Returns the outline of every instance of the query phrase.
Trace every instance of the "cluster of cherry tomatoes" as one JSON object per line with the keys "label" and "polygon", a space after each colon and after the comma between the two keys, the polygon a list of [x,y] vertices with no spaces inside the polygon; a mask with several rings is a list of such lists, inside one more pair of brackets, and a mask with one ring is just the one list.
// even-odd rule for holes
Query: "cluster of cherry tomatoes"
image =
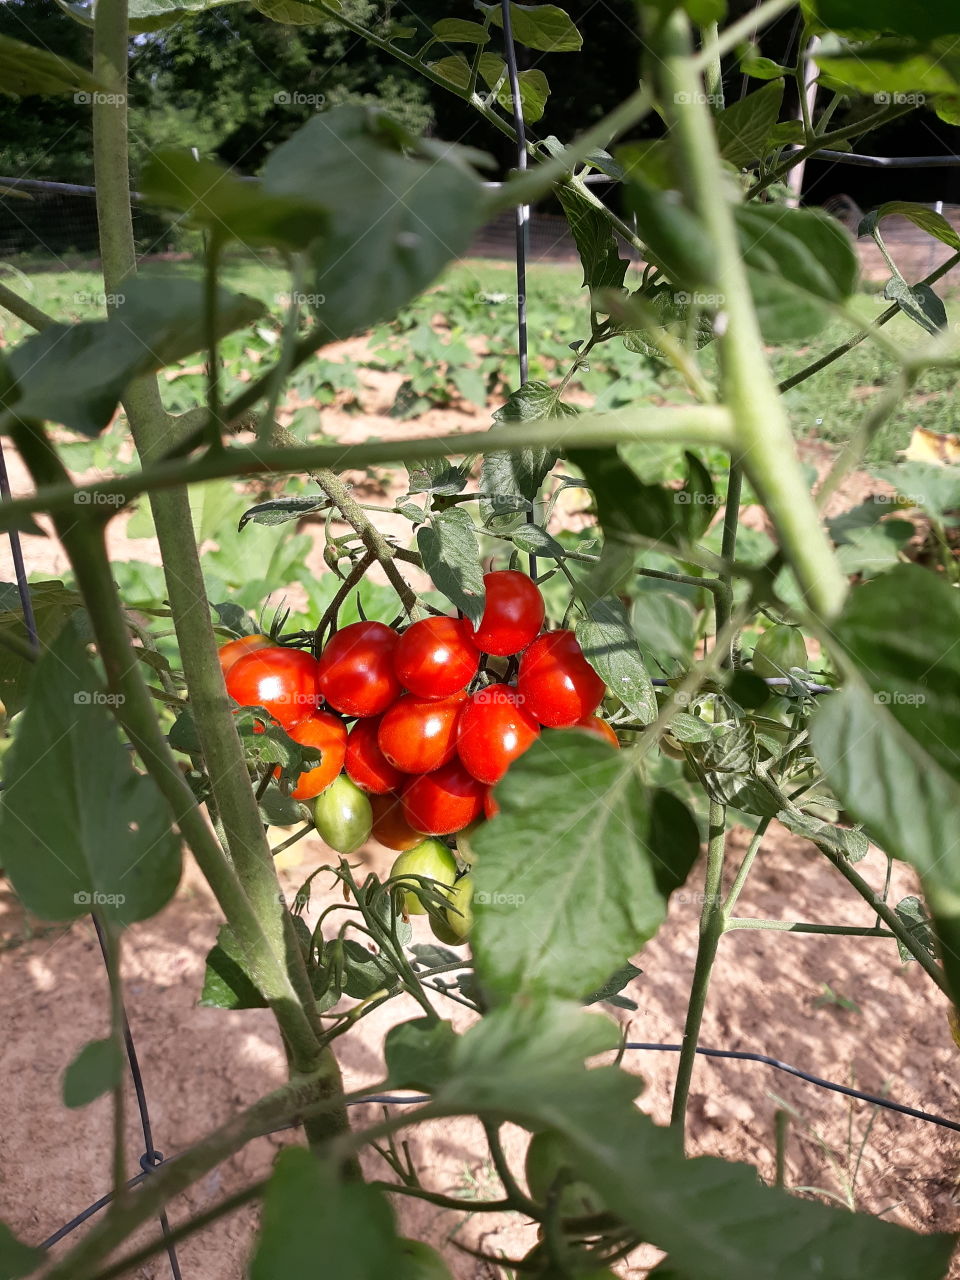
{"label": "cluster of cherry tomatoes", "polygon": [[583,727],[619,744],[614,733],[595,713],[605,693],[604,683],[586,660],[571,630],[542,632],[545,610],[541,593],[531,578],[512,569],[485,575],[485,610],[477,627],[467,618],[430,616],[399,632],[377,621],[358,621],[335,632],[316,659],[306,651],[274,645],[265,637],[243,637],[220,650],[228,694],[240,705],[264,707],[295,741],[320,750],[321,762],[300,774],[293,796],[301,801],[321,796],[338,781],[323,809],[358,789],[370,799],[373,836],[389,848],[405,851],[429,836],[448,836],[497,811],[492,789],[545,728]]}

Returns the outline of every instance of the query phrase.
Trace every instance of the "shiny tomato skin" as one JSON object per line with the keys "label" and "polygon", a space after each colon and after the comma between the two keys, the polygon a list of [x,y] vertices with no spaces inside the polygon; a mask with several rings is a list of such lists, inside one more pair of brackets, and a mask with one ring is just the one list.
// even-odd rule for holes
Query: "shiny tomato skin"
{"label": "shiny tomato skin", "polygon": [[540,635],[522,655],[519,666],[517,688],[524,701],[525,709],[536,717],[543,725],[553,728],[573,727],[580,720],[594,713],[605,693],[605,683],[587,662],[573,632],[565,629]]}
{"label": "shiny tomato skin", "polygon": [[539,735],[540,727],[536,719],[526,711],[516,690],[504,684],[494,684],[473,694],[460,715],[457,733],[457,750],[460,760],[474,777],[488,785],[496,784],[504,775],[510,764],[527,750]]}
{"label": "shiny tomato skin", "polygon": [[483,805],[484,816],[486,820],[490,820],[500,813],[500,804],[496,801],[493,788],[489,788],[484,798]]}
{"label": "shiny tomato skin", "polygon": [[417,774],[429,773],[453,759],[456,750],[458,721],[467,699],[466,693],[461,691],[444,699],[432,700],[419,699],[409,694],[398,699],[382,717],[378,733],[378,744],[387,761],[402,772]]}
{"label": "shiny tomato skin", "polygon": [[373,816],[372,835],[379,843],[392,850],[405,851],[422,842],[424,837],[422,832],[410,826],[404,814],[401,797],[394,792],[383,794],[373,794],[369,795]]}
{"label": "shiny tomato skin", "polygon": [[403,794],[404,813],[409,824],[429,835],[451,834],[466,828],[484,812],[484,799],[488,788],[469,773],[459,760],[453,760],[433,772],[415,777],[406,785]]}
{"label": "shiny tomato skin", "polygon": [[370,794],[380,795],[395,791],[404,780],[404,775],[385,758],[378,742],[378,733],[382,717],[359,718],[351,728],[347,740],[344,767],[347,774],[356,785]]}
{"label": "shiny tomato skin", "polygon": [[318,711],[288,731],[291,738],[300,744],[316,748],[321,751],[321,761],[300,774],[295,789],[290,793],[295,800],[313,799],[329,786],[340,773],[343,766],[347,743],[347,728],[338,717],[326,711]]}
{"label": "shiny tomato skin", "polygon": [[361,621],[349,625],[336,632],[325,646],[319,658],[321,692],[329,705],[343,714],[362,717],[378,715],[385,711],[402,691],[394,669],[394,653],[398,638],[397,633],[383,623],[374,621]]}
{"label": "shiny tomato skin", "polygon": [[263,648],[272,647],[273,643],[268,636],[259,633],[236,638],[227,642],[218,649],[218,657],[221,669],[224,676],[239,659],[249,653]]}
{"label": "shiny tomato skin", "polygon": [[283,728],[289,729],[307,718],[317,710],[321,700],[318,664],[311,654],[301,650],[278,646],[253,650],[237,660],[228,671],[226,678],[227,693],[242,706],[263,706]]}
{"label": "shiny tomato skin", "polygon": [[577,721],[573,727],[586,731],[608,742],[613,746],[619,749],[621,745],[615,731],[606,721],[595,715],[588,715]]}
{"label": "shiny tomato skin", "polygon": [[484,612],[478,628],[466,619],[467,631],[477,648],[486,653],[497,656],[509,656],[520,652],[536,637],[542,627],[545,615],[545,605],[538,587],[527,575],[515,570],[500,570],[483,575],[486,597]]}
{"label": "shiny tomato skin", "polygon": [[417,697],[431,699],[444,698],[465,688],[477,673],[481,654],[470,638],[465,622],[458,618],[432,616],[413,623],[399,638],[394,657],[396,674],[404,688]]}

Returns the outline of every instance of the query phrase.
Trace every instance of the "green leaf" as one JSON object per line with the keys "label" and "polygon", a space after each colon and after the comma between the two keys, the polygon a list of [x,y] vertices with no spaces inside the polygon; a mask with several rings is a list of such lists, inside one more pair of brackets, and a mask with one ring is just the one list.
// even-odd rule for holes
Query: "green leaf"
{"label": "green leaf", "polygon": [[423,567],[433,581],[435,587],[477,626],[482,617],[485,603],[485,591],[478,539],[471,516],[459,506],[430,517],[430,523],[421,527],[417,533],[417,545],[423,560]]}
{"label": "green leaf", "polygon": [[895,0],[877,0],[867,5],[861,0],[816,0],[812,7],[822,23],[835,30],[871,31],[900,34],[921,39],[927,39],[942,35],[960,33],[960,15],[953,0],[927,0],[914,11],[906,9]]}
{"label": "green leaf", "polygon": [[883,293],[884,298],[897,302],[903,312],[928,333],[934,334],[946,329],[948,322],[946,310],[943,302],[935,292],[932,287],[922,282],[911,286],[902,277],[894,276],[885,285]]}
{"label": "green leaf", "polygon": [[768,81],[794,74],[794,69],[780,64],[767,57],[760,55],[757,46],[753,45],[740,59],[740,69],[743,74],[754,78]]}
{"label": "green leaf", "polygon": [[283,826],[291,826],[301,820],[301,803],[281,791],[279,787],[272,783],[267,788],[259,802],[259,809],[262,820],[268,825]]}
{"label": "green leaf", "polygon": [[15,96],[75,94],[77,102],[90,103],[93,93],[103,91],[104,87],[85,70],[47,49],[41,49],[2,34],[0,38],[0,92]]}
{"label": "green leaf", "polygon": [[121,1078],[123,1067],[123,1057],[119,1046],[113,1038],[89,1042],[65,1070],[63,1081],[63,1103],[69,1108],[83,1107],[113,1089]]}
{"label": "green leaf", "polygon": [[525,523],[518,526],[511,536],[512,543],[520,550],[530,555],[553,558],[559,560],[564,559],[566,555],[566,549],[541,527],[534,524]]}
{"label": "green leaf", "polygon": [[16,1238],[5,1223],[0,1222],[0,1279],[5,1280],[23,1280],[37,1269],[46,1255],[45,1251],[25,1244]]}
{"label": "green leaf", "polygon": [[[515,41],[532,49],[552,53],[578,51],[582,46],[582,36],[567,13],[559,7],[550,4],[536,5],[522,5],[511,0],[510,9],[512,31]],[[493,25],[503,27],[502,8],[496,3],[488,4],[478,0],[477,7],[490,15]]]}
{"label": "green leaf", "polygon": [[469,462],[457,466],[444,458],[435,458],[407,465],[409,494],[431,494],[445,496],[453,496],[462,492],[469,478],[470,468]]}
{"label": "green leaf", "polygon": [[907,461],[899,464],[871,468],[871,473],[892,485],[904,503],[921,508],[937,521],[956,524],[960,518],[960,465],[941,465],[916,461]]}
{"label": "green leaf", "polygon": [[687,477],[681,489],[646,483],[641,480],[636,468],[624,461],[628,449],[613,449],[571,450],[568,456],[584,473],[588,485],[593,492],[601,525],[609,542],[645,547],[659,543],[678,548],[701,536],[716,510],[716,498],[709,474],[693,453],[685,453]]}
{"label": "green leaf", "polygon": [[326,510],[330,505],[330,500],[323,494],[316,495],[286,496],[259,503],[247,509],[240,518],[238,527],[240,531],[250,522],[270,526],[284,523],[291,520],[298,520],[304,516]]}
{"label": "green leaf", "polygon": [[314,318],[330,340],[345,338],[395,314],[412,297],[420,293],[449,261],[465,253],[485,212],[485,193],[478,179],[455,147],[431,140],[418,142],[383,114],[361,106],[344,105],[315,116],[290,139],[271,152],[263,171],[263,187],[272,195],[307,199],[320,197],[329,214],[326,234],[312,246]]}
{"label": "green leaf", "polygon": [[[694,647],[694,613],[688,601],[670,590],[641,589],[638,593],[632,606],[631,623],[641,649],[649,658],[666,665],[672,660],[684,667],[690,663]],[[654,580],[640,578],[638,582],[647,584]]]}
{"label": "green leaf", "polygon": [[728,106],[713,118],[722,157],[740,168],[764,156],[769,135],[777,121],[783,97],[784,83],[778,79]]}
{"label": "green leaf", "polygon": [[807,839],[818,845],[825,845],[852,863],[858,862],[865,857],[869,849],[869,842],[863,831],[835,826],[808,814],[797,814],[779,811],[776,816],[779,822],[790,831]]}
{"label": "green leaf", "polygon": [[360,1181],[345,1181],[332,1161],[323,1161],[305,1147],[288,1147],[278,1155],[264,1198],[261,1224],[249,1269],[250,1280],[276,1280],[280,1277],[306,1277],[317,1273],[320,1249],[323,1270],[338,1280],[396,1280],[404,1275],[404,1260],[391,1209],[383,1194]]}
{"label": "green leaf", "polygon": [[[506,532],[516,527],[538,496],[541,485],[556,462],[557,452],[544,448],[527,448],[512,452],[492,452],[484,455],[481,468],[480,487],[482,494],[480,509],[484,524],[499,532]],[[493,420],[500,423],[529,422],[577,416],[578,410],[559,399],[556,389],[542,381],[529,381],[512,393],[504,404],[493,413]],[[558,444],[562,439],[562,427],[558,426]]]}
{"label": "green leaf", "polygon": [[829,304],[841,304],[855,292],[860,274],[856,251],[839,222],[816,210],[789,209],[775,204],[761,205],[740,205],[735,213],[741,245],[764,337],[773,342],[790,341],[820,332]]}
{"label": "green leaf", "polygon": [[608,220],[575,188],[561,184],[556,189],[556,194],[571,229],[584,270],[583,285],[592,291],[605,288],[620,289],[623,285],[629,261],[620,256],[619,246]]}
{"label": "green leaf", "polygon": [[652,258],[666,273],[675,285],[689,291],[712,290],[716,280],[716,261],[707,232],[699,218],[687,209],[676,192],[660,190],[648,180],[628,147],[617,152],[618,159],[624,164],[626,177],[626,204],[636,218],[637,234],[647,247]]}
{"label": "green leaf", "polygon": [[875,234],[879,225],[885,218],[893,216],[905,218],[934,238],[954,250],[960,250],[960,235],[945,217],[927,206],[912,202],[900,201],[891,201],[882,205],[864,217],[859,224],[858,235]]}
{"label": "green leaf", "polygon": [[960,87],[960,52],[955,39],[945,36],[928,43],[900,37],[876,40],[839,53],[824,50],[818,51],[817,61],[821,68],[821,82],[838,90],[854,89],[864,94],[874,96],[878,102],[894,100],[888,94],[956,95]]}
{"label": "green leaf", "polygon": [[124,926],[157,913],[173,895],[180,877],[180,840],[171,828],[172,814],[153,780],[136,772],[107,707],[116,704],[116,695],[104,694],[98,677],[73,626],[66,627],[39,664],[19,731],[4,760],[6,788],[0,798],[0,839],[6,872],[27,909],[44,919],[71,920],[94,910]]}
{"label": "green leaf", "polygon": [[368,950],[366,946],[353,939],[347,938],[343,944],[343,993],[354,999],[363,1000],[368,999],[378,991],[395,989],[398,982],[397,975],[386,957]]}
{"label": "green leaf", "polygon": [[[160,30],[187,19],[192,15],[228,3],[236,3],[238,0],[130,0],[129,7],[130,28],[131,34],[141,34]],[[67,4],[64,0],[57,0],[61,7],[77,15],[77,11],[85,13],[78,5]]]}
{"label": "green leaf", "polygon": [[[69,619],[82,609],[82,599],[78,592],[68,588],[60,581],[29,583],[29,589],[41,654],[49,649]],[[0,698],[9,717],[23,708],[36,665],[0,641]],[[28,636],[16,584],[0,583],[0,608],[0,635],[27,644]]]}
{"label": "green leaf", "polygon": [[609,597],[590,604],[588,617],[580,621],[576,628],[576,635],[585,656],[610,689],[641,724],[650,724],[657,717],[658,705],[639,644],[633,631],[625,607],[617,597]]}
{"label": "green leaf", "polygon": [[326,207],[319,190],[284,193],[270,192],[265,181],[247,182],[216,161],[196,158],[188,151],[164,149],[151,156],[144,169],[141,182],[146,199],[153,203],[185,213],[191,225],[204,228],[219,239],[234,239],[249,246],[266,245],[288,250],[303,250],[327,228]]}
{"label": "green leaf", "polygon": [[[129,382],[137,376],[157,371],[204,347],[202,283],[182,278],[139,277],[124,282],[120,302],[107,320],[52,325],[27,339],[9,353],[9,366],[17,382],[4,401],[21,417],[53,421],[93,438],[108,425]],[[263,313],[263,305],[253,298],[218,290],[218,330],[221,337],[249,323]]]}
{"label": "green leaf", "polygon": [[915,533],[915,526],[910,521],[889,519],[867,527],[849,530],[837,550],[837,559],[844,572],[849,575],[858,574],[864,577],[873,577],[900,562],[902,549]]}
{"label": "green leaf", "polygon": [[579,999],[597,987],[652,936],[664,918],[667,896],[684,880],[699,850],[699,833],[683,805],[668,793],[645,788],[628,754],[615,753],[604,743],[577,732],[555,731],[537,743],[517,761],[495,791],[502,813],[476,832],[472,842],[477,853],[473,943],[477,977],[485,991],[501,1003],[517,992],[545,992]]}
{"label": "green leaf", "polygon": [[[931,956],[936,956],[936,946],[930,920],[922,900],[914,895],[909,895],[900,900],[895,907],[896,914],[913,936]],[[907,963],[915,958],[898,938],[897,943],[901,961]]]}
{"label": "green leaf", "polygon": [[235,934],[228,924],[222,924],[219,930],[216,943],[207,954],[203,986],[198,1003],[200,1007],[212,1007],[232,1010],[269,1007],[247,971],[246,962]]}
{"label": "green leaf", "polygon": [[432,25],[431,31],[437,38],[447,43],[458,43],[485,44],[489,42],[490,36],[489,32],[482,24],[457,18],[449,18],[440,20]]}
{"label": "green leaf", "polygon": [[583,1001],[586,1006],[602,1002],[617,1003],[618,1007],[625,1007],[638,1008],[633,1001],[615,1000],[626,986],[642,975],[642,970],[629,962],[622,966],[603,984]]}
{"label": "green leaf", "polygon": [[449,1076],[451,1056],[455,1050],[458,1037],[451,1023],[446,1021],[433,1021],[422,1018],[397,1025],[388,1030],[384,1046],[384,1056],[386,1064],[388,1087],[417,1089],[432,1092]]}
{"label": "green leaf", "polygon": [[291,25],[318,26],[326,20],[322,10],[310,5],[300,3],[296,0],[253,0],[254,7],[274,22]]}

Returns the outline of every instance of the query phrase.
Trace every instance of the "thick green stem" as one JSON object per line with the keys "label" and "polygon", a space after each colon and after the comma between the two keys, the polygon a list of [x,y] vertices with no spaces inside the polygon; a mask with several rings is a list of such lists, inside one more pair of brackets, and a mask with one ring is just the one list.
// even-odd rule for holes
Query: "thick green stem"
{"label": "thick green stem", "polygon": [[[151,504],[175,629],[205,765],[231,857],[251,903],[277,957],[285,956],[291,979],[309,1019],[315,1005],[303,959],[279,891],[279,885],[223,682],[186,488],[151,494]],[[128,123],[126,105],[128,33],[126,0],[100,0],[94,22],[94,74],[113,91],[98,97],[94,108],[94,159],[97,182],[98,218],[106,294],[122,292],[122,283],[136,268],[128,173]],[[170,420],[163,407],[156,378],[143,379],[129,389],[124,402],[138,454],[147,466],[169,447]],[[215,280],[212,265],[207,267],[207,325],[215,362]],[[212,368],[209,414],[219,442],[217,370]],[[296,1051],[300,1067],[311,1065],[305,1042]]]}
{"label": "thick green stem", "polygon": [[724,932],[743,930],[764,930],[784,932],[792,932],[821,935],[830,935],[891,938],[895,936],[890,930],[873,926],[854,926],[836,925],[754,918],[731,917],[726,921]]}
{"label": "thick green stem", "polygon": [[679,9],[663,23],[660,46],[662,85],[661,97],[678,155],[687,201],[704,225],[717,266],[715,285],[723,293],[723,330],[718,339],[723,399],[734,410],[738,456],[769,513],[807,601],[815,614],[831,618],[841,607],[847,587],[806,486],[794,446],[787,415],[768,366],[739,243],[732,206],[717,194],[724,191],[724,176],[711,117],[705,102],[701,80],[692,66],[689,21]]}
{"label": "thick green stem", "polygon": [[0,282],[0,306],[21,320],[34,330],[40,331],[57,322],[53,318],[30,302],[24,299],[4,284]]}
{"label": "thick green stem", "polygon": [[698,947],[680,1054],[671,1114],[671,1123],[678,1131],[682,1143],[684,1134],[687,1107],[711,973],[724,927],[722,889],[726,832],[726,806],[711,801],[709,813],[709,837]]}

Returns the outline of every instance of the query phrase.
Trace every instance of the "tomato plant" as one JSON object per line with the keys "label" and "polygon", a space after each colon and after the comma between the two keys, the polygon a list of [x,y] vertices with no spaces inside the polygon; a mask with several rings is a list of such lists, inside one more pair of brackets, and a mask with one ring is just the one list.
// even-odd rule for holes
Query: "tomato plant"
{"label": "tomato plant", "polygon": [[[94,31],[90,71],[24,41],[4,40],[0,88],[17,95],[62,93],[91,107],[106,316],[67,323],[3,285],[0,303],[35,333],[4,345],[0,426],[30,478],[0,502],[18,582],[0,585],[0,837],[6,877],[26,912],[67,925],[94,911],[110,979],[109,1032],[63,1066],[67,1105],[114,1096],[114,1187],[80,1241],[47,1253],[0,1224],[0,1272],[64,1280],[133,1271],[171,1240],[143,1234],[143,1224],[256,1137],[295,1125],[310,1149],[284,1144],[268,1178],[176,1225],[187,1236],[248,1199],[263,1200],[247,1272],[252,1280],[299,1274],[319,1257],[329,1275],[446,1280],[445,1262],[397,1226],[405,1197],[461,1209],[397,1133],[429,1121],[472,1116],[502,1188],[489,1200],[464,1199],[462,1213],[515,1215],[523,1256],[483,1263],[543,1280],[597,1280],[643,1244],[664,1255],[651,1273],[702,1279],[936,1280],[948,1274],[955,1242],[763,1182],[751,1168],[699,1154],[697,1053],[715,965],[730,963],[727,934],[750,928],[791,949],[803,933],[857,938],[888,960],[911,960],[932,1001],[960,996],[959,858],[951,824],[960,808],[960,575],[955,534],[960,495],[951,441],[883,472],[900,498],[832,513],[846,474],[900,400],[931,369],[946,380],[959,362],[939,281],[960,259],[956,228],[929,205],[889,200],[862,220],[890,270],[884,309],[866,327],[852,240],[790,177],[809,158],[840,163],[870,132],[923,107],[957,127],[956,5],[767,0],[728,23],[721,3],[642,4],[620,24],[643,80],[610,114],[583,102],[584,129],[562,139],[539,130],[557,74],[572,99],[594,80],[575,71],[583,34],[563,7],[501,1],[426,25],[416,5],[399,23],[364,6],[255,0],[255,23],[319,24],[450,95],[511,152],[497,182],[481,152],[415,133],[368,100],[329,104],[274,136],[260,173],[241,174],[196,150],[162,146],[137,166],[138,207],[202,249],[202,262],[138,269],[129,191],[128,58],[214,5],[104,0],[60,9]],[[270,1010],[289,1079],[160,1168],[131,1195],[124,1150],[124,931],[160,912],[176,892],[186,849],[212,891],[220,925],[200,994],[204,1007]],[[549,198],[563,213],[583,269],[583,296],[549,317],[550,353],[518,332],[519,380],[492,341],[476,351],[462,328],[470,308],[502,336],[502,300],[458,297],[433,283],[495,216],[516,217],[522,244],[530,202]],[[632,982],[678,984],[642,953],[681,889],[700,911],[668,1127],[647,1116],[617,1011],[633,1011]],[[331,368],[373,334],[366,360],[400,370],[395,418],[459,397],[492,411],[490,428],[437,435],[431,422],[370,437],[323,435],[302,412],[358,378]],[[784,396],[867,342],[882,354],[885,386],[811,493]],[[774,822],[808,845],[860,913],[805,922],[784,881],[776,920],[737,914]],[[338,1041],[349,1033],[382,1072],[369,1093],[391,1100],[374,1116],[344,1092]],[[29,581],[20,553],[40,514],[70,563],[70,582]],[[883,236],[896,217],[951,255],[916,284]],[[272,307],[228,286],[233,261],[251,249],[284,275]],[[117,518],[157,539],[157,564],[111,563],[105,531]],[[860,865],[871,844],[915,873],[916,891],[898,901]],[[278,876],[278,854],[306,839],[313,865],[295,892]],[[506,1118],[531,1134],[524,1189],[500,1136]],[[375,1034],[366,1018],[402,994],[418,1013]],[[816,360],[802,353],[830,321],[850,333]],[[509,306],[523,326],[527,300],[519,274]],[[773,376],[788,343],[808,363]],[[764,517],[740,523],[746,501]]]}

